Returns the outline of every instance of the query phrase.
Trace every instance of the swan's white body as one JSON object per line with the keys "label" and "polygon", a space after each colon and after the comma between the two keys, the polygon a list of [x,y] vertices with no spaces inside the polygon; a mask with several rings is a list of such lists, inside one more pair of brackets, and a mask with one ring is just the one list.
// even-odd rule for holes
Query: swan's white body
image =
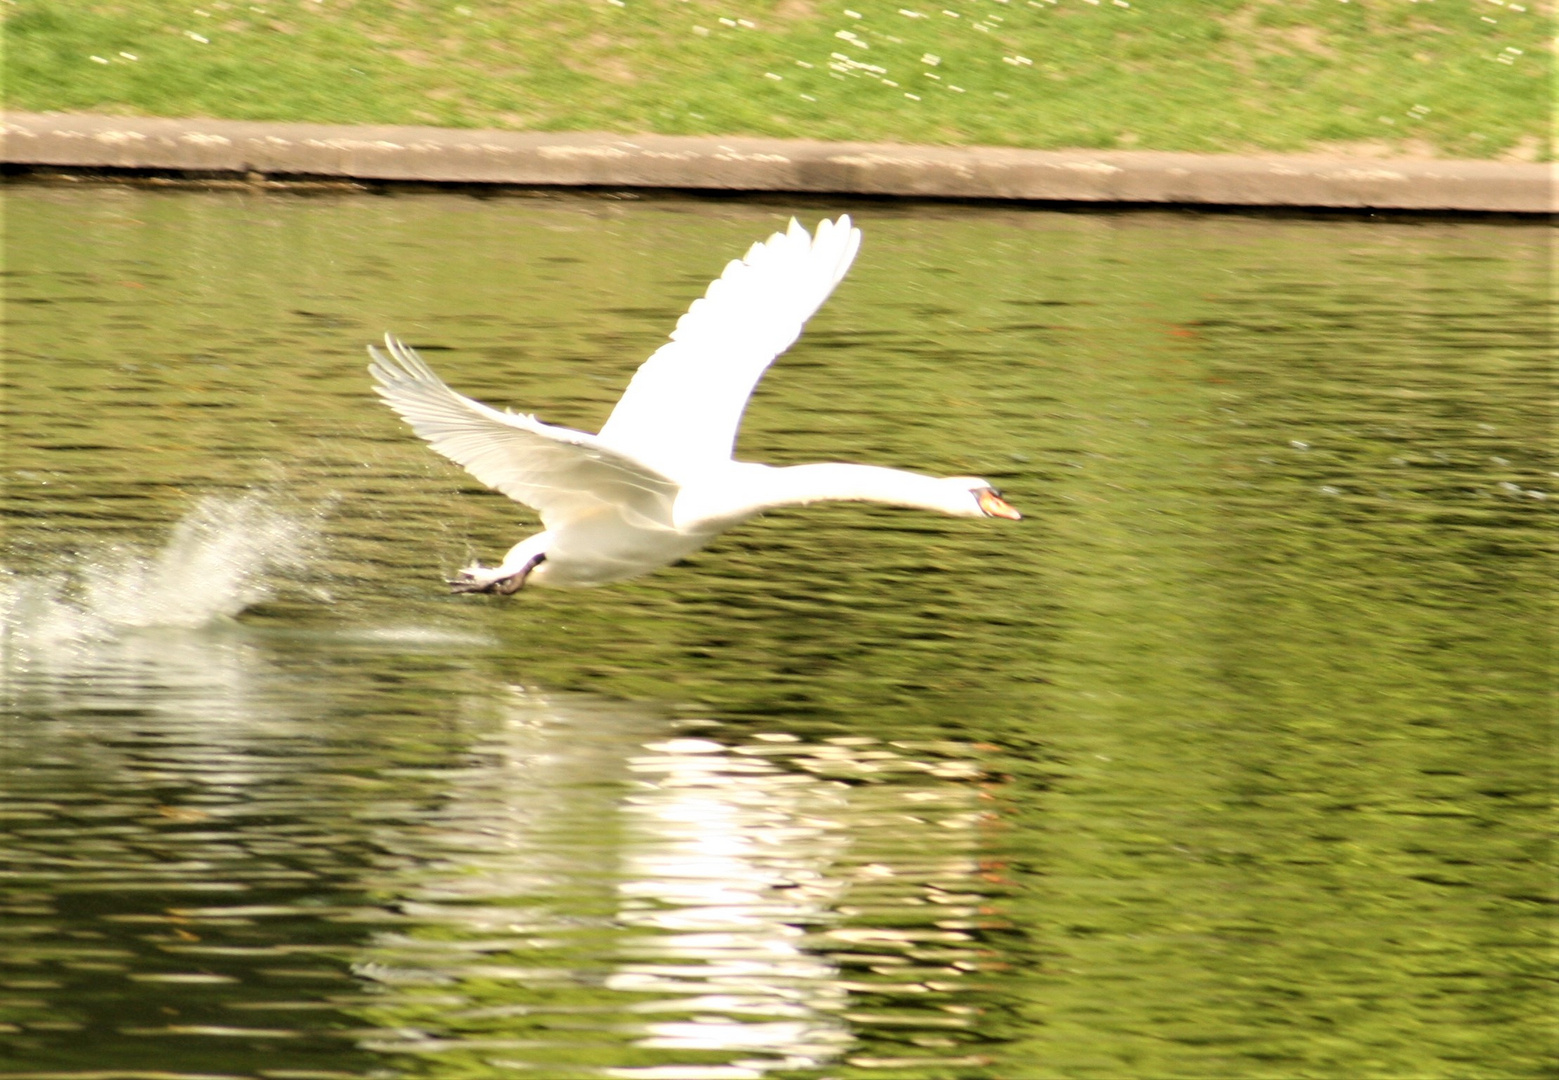
{"label": "swan's white body", "polygon": [[984,480],[970,477],[940,478],[866,465],[816,464],[779,468],[732,460],[736,435],[745,403],[768,364],[798,338],[803,325],[845,275],[859,247],[860,233],[843,217],[820,223],[814,239],[796,221],[731,264],[679,321],[671,339],[641,366],[598,436],[544,424],[532,417],[494,409],[451,391],[414,351],[387,334],[385,354],[369,346],[377,392],[434,448],[489,486],[538,511],[546,529],[516,545],[498,567],[469,566],[453,584],[457,591],[513,592],[525,584],[596,585],[631,578],[687,556],[727,529],[767,509],[826,500],[868,501],[923,508],[957,516],[1020,517]]}

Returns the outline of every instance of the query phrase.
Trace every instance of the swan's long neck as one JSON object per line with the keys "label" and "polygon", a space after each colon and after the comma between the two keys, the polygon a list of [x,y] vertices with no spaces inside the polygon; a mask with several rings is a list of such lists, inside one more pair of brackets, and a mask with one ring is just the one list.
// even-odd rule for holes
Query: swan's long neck
{"label": "swan's long neck", "polygon": [[678,520],[738,520],[775,508],[825,501],[861,501],[923,509],[948,514],[966,515],[974,507],[967,490],[937,478],[900,470],[856,464],[824,463],[784,467],[737,464],[727,480],[712,485],[686,488],[676,507]]}

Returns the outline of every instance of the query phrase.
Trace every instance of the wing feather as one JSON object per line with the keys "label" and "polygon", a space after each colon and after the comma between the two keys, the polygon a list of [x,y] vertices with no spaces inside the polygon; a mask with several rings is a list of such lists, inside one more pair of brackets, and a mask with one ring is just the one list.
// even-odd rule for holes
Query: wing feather
{"label": "wing feather", "polygon": [[609,510],[643,527],[667,528],[678,485],[661,474],[585,433],[542,423],[530,416],[500,411],[452,391],[414,350],[387,334],[385,353],[370,345],[370,371],[379,384],[374,389],[435,451],[463,467],[484,484],[538,511],[549,530]]}
{"label": "wing feather", "polygon": [[668,342],[641,365],[599,435],[600,440],[672,478],[683,479],[731,457],[745,404],[768,365],[798,338],[803,326],[845,276],[859,248],[861,235],[845,214],[836,220],[820,221],[814,237],[792,218],[788,229],[752,246],[743,259],[732,261],[679,321]]}

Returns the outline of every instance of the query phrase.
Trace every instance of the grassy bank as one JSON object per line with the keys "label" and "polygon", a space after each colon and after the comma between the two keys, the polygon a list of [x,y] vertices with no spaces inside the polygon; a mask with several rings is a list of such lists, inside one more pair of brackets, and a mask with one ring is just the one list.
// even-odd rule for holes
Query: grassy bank
{"label": "grassy bank", "polygon": [[428,0],[0,0],[4,14],[4,93],[9,108],[285,120],[876,139],[920,142],[1206,151],[1327,149],[1468,157],[1550,158],[1553,90],[1552,5],[1531,0],[940,0]]}

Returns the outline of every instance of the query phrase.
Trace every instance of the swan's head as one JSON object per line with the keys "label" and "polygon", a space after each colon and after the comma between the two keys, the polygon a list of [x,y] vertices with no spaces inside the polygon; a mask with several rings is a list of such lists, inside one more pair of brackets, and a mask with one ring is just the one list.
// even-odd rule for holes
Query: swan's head
{"label": "swan's head", "polygon": [[1022,515],[1005,500],[997,489],[984,479],[972,477],[954,477],[943,481],[960,492],[955,498],[953,512],[959,516],[976,517],[997,517],[1020,521]]}

